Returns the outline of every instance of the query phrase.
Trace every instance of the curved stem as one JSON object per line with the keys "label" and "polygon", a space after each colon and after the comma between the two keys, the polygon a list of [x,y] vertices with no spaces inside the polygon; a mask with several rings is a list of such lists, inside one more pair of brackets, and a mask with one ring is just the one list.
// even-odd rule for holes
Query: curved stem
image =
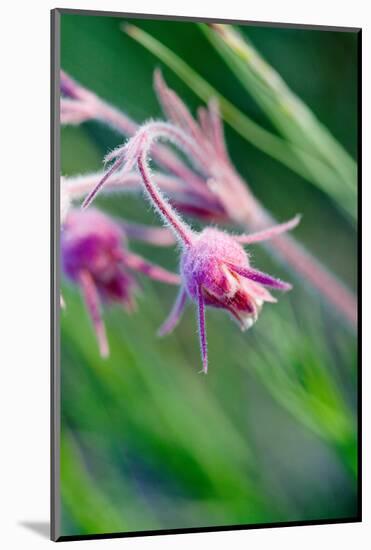
{"label": "curved stem", "polygon": [[[63,177],[62,191],[65,192],[71,201],[82,199],[91,192],[93,188],[97,186],[104,176],[106,172],[100,171],[99,172],[89,173],[81,175]],[[105,192],[131,192],[136,193],[142,191],[142,183],[141,176],[135,172],[112,174],[105,186]],[[162,190],[173,197],[178,200],[189,200],[190,195],[185,188],[183,183],[176,178],[162,173],[155,173],[153,176],[156,182]]]}
{"label": "curved stem", "polygon": [[191,161],[202,162],[202,155],[194,141],[180,129],[168,123],[152,122],[143,126],[125,146],[119,148],[109,155],[110,160],[115,159],[112,165],[95,187],[90,192],[83,202],[82,207],[85,208],[90,205],[109,178],[123,166],[128,172],[136,163],[142,178],[144,186],[153,205],[159,213],[166,224],[171,227],[182,244],[187,246],[191,244],[193,237],[192,231],[162,194],[150,172],[147,159],[153,142],[159,138],[165,138],[173,142],[184,152],[188,155]]}
{"label": "curved stem", "polygon": [[[153,155],[155,160],[164,168],[191,185],[203,191],[204,187],[203,180],[193,171],[185,165],[180,158],[168,148],[157,144],[153,149]],[[97,119],[111,127],[113,129],[126,136],[131,137],[138,131],[139,125],[122,112],[103,101],[101,98],[96,97],[97,105]]]}
{"label": "curved stem", "polygon": [[134,270],[140,272],[149,277],[156,280],[169,284],[179,285],[181,281],[180,276],[165,269],[157,265],[152,263],[138,255],[128,251],[125,253],[125,257],[123,261],[125,265]]}
{"label": "curved stem", "polygon": [[150,198],[152,203],[160,214],[165,223],[171,226],[174,230],[176,234],[185,245],[190,245],[192,241],[193,235],[191,229],[184,223],[176,212],[162,195],[154,181],[151,178],[150,171],[147,164],[145,153],[141,153],[137,161],[138,167],[142,177],[144,185]]}

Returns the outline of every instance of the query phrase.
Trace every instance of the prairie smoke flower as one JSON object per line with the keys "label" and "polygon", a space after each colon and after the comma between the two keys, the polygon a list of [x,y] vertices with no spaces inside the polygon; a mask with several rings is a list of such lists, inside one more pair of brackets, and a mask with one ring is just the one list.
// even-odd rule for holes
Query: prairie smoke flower
{"label": "prairie smoke flower", "polygon": [[203,162],[203,152],[194,140],[179,128],[167,123],[151,122],[142,127],[129,142],[109,155],[108,160],[113,160],[113,164],[102,179],[86,198],[82,206],[88,206],[113,173],[129,171],[136,165],[142,178],[143,185],[150,200],[165,224],[172,229],[181,246],[180,271],[182,283],[177,299],[169,316],[160,330],[160,334],[165,334],[173,330],[179,320],[188,297],[197,304],[200,342],[203,367],[202,371],[206,373],[208,368],[208,362],[205,317],[205,306],[226,309],[238,322],[242,330],[249,328],[256,320],[263,303],[276,301],[266,287],[286,291],[291,289],[291,285],[253,268],[250,264],[249,258],[242,245],[265,241],[295,227],[300,221],[299,215],[283,224],[253,234],[234,236],[213,227],[207,227],[198,234],[188,226],[163,195],[152,176],[148,163],[148,157],[153,141],[160,138],[166,138],[178,145],[189,157],[195,167]]}
{"label": "prairie smoke flower", "polygon": [[[106,357],[109,353],[107,338],[101,312],[101,301],[108,302],[119,302],[129,312],[135,309],[135,299],[134,295],[137,288],[137,284],[133,272],[142,273],[153,279],[172,284],[179,284],[179,276],[149,262],[140,256],[132,252],[128,248],[125,226],[120,224],[98,210],[92,209],[86,211],[71,209],[66,217],[61,235],[62,266],[65,274],[80,287],[84,297],[86,305],[94,327],[100,351],[102,357]],[[154,242],[156,239],[156,228],[153,236],[147,227],[147,235],[143,234],[143,228],[140,238]]]}
{"label": "prairie smoke flower", "polygon": [[[163,145],[156,144],[150,149],[158,167],[167,171],[167,177],[160,172],[155,172],[154,177],[161,190],[165,191],[170,203],[180,212],[206,221],[235,223],[252,232],[274,225],[276,221],[253,194],[247,184],[240,176],[231,162],[224,142],[223,129],[216,100],[211,100],[206,108],[199,108],[197,117],[193,117],[183,102],[166,84],[159,71],[155,72],[155,88],[164,112],[170,122],[184,131],[196,144],[201,154],[197,167],[188,165],[170,149]],[[292,237],[285,235],[275,241],[273,246],[267,242],[267,248],[287,263],[298,274],[306,279],[352,326],[356,326],[357,316],[357,303],[354,294],[335,276],[322,265],[314,256]],[[90,118],[100,121],[126,136],[131,136],[138,130],[138,124],[62,72],[61,77],[61,87],[63,96],[61,102],[62,123],[76,124]],[[123,180],[120,173],[112,173],[111,181],[122,184],[123,190],[129,187],[126,181],[133,181],[129,173]],[[101,176],[97,174],[88,181],[89,189],[93,188]]]}

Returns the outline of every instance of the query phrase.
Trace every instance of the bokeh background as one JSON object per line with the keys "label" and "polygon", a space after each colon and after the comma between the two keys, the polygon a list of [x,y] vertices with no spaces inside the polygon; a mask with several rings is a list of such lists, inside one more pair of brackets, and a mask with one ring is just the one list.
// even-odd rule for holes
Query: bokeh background
{"label": "bokeh background", "polygon": [[[253,250],[254,262],[259,268],[293,282],[296,288],[273,305],[266,305],[257,324],[244,335],[223,311],[207,310],[210,367],[208,376],[199,375],[200,359],[194,307],[190,304],[176,332],[162,340],[155,333],[170,309],[176,289],[142,278],[138,312],[129,316],[119,307],[105,308],[104,312],[111,352],[109,360],[100,359],[92,328],[78,289],[61,279],[67,308],[61,315],[61,467],[62,535],[78,535],[132,531],[349,518],[357,515],[357,337],[307,284],[257,246]],[[240,26],[241,30],[354,158],[357,151],[357,36],[353,33]],[[61,65],[72,77],[140,122],[162,115],[152,87],[153,70],[160,66],[168,83],[179,93],[193,112],[201,102],[190,89],[153,55],[119,29],[124,19],[63,13],[61,20]],[[281,221],[301,212],[304,218],[295,236],[351,288],[356,290],[357,243],[354,225],[325,193],[254,147],[226,125],[226,139],[232,161],[265,206]],[[197,25],[189,22],[130,20],[176,52],[246,114],[274,133],[275,129],[209,43]],[[102,125],[91,123],[61,129],[62,175],[71,175],[102,169],[102,157],[123,139]],[[160,225],[142,196],[99,197],[97,203],[105,211],[130,220]],[[177,269],[177,250],[160,249],[133,242],[131,248],[169,269]]]}

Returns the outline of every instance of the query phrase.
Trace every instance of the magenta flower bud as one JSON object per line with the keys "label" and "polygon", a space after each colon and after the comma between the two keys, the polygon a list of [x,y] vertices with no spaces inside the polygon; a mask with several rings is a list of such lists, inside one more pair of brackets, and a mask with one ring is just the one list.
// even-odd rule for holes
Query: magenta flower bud
{"label": "magenta flower bud", "polygon": [[129,312],[135,310],[135,292],[138,287],[132,271],[140,272],[152,278],[171,284],[179,284],[179,276],[169,272],[149,262],[143,258],[129,251],[127,240],[123,226],[97,210],[93,209],[85,211],[71,209],[67,215],[61,235],[62,268],[67,277],[81,288],[87,308],[95,329],[101,355],[105,357],[109,352],[105,329],[101,314],[101,302],[119,302]]}
{"label": "magenta flower bud", "polygon": [[268,285],[281,290],[289,290],[291,285],[258,273],[250,267],[248,255],[240,244],[230,235],[214,228],[205,228],[197,237],[192,245],[184,250],[181,260],[181,271],[187,292],[192,300],[197,301],[199,286],[205,305],[225,309],[237,320],[242,330],[249,328],[256,321],[259,312],[264,302],[276,302],[275,298],[262,285]]}
{"label": "magenta flower bud", "polygon": [[207,373],[208,361],[205,315],[205,306],[210,306],[227,310],[238,323],[242,331],[251,327],[257,319],[264,302],[277,302],[266,287],[283,291],[291,290],[292,286],[287,283],[255,269],[250,265],[249,256],[240,243],[250,244],[273,238],[294,227],[299,223],[301,217],[297,216],[288,222],[254,234],[234,236],[214,228],[206,228],[199,234],[193,233],[191,240],[184,246],[181,256],[180,267],[183,284],[169,316],[159,331],[159,335],[164,335],[172,331],[178,323],[184,308],[187,296],[197,304],[200,342],[203,365],[203,372]]}

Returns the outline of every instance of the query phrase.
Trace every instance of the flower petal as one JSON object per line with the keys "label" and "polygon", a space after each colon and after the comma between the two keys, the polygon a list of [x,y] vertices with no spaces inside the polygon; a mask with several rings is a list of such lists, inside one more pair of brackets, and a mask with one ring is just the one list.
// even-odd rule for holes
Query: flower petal
{"label": "flower petal", "polygon": [[271,239],[285,232],[294,228],[299,224],[301,217],[300,215],[296,215],[296,216],[287,222],[266,229],[261,231],[249,234],[243,234],[235,236],[236,241],[242,244],[250,244],[267,240]]}
{"label": "flower petal", "polygon": [[276,303],[277,299],[269,292],[269,290],[260,284],[253,281],[245,278],[244,281],[244,287],[250,295],[254,297],[257,302],[261,301],[265,302]]}
{"label": "flower petal", "polygon": [[267,286],[278,290],[287,291],[292,289],[292,285],[281,280],[273,277],[263,272],[261,272],[250,267],[243,267],[230,264],[230,266],[235,272],[244,277],[265,286]]}
{"label": "flower petal", "polygon": [[201,147],[206,145],[204,137],[200,129],[185,104],[175,92],[168,87],[164,79],[160,70],[156,70],[154,74],[154,87],[163,110],[168,119],[174,124],[180,127],[192,137]]}
{"label": "flower petal", "polygon": [[170,312],[167,318],[158,331],[158,336],[163,336],[172,332],[177,325],[183,312],[186,302],[186,298],[187,296],[184,287],[181,287],[176,299]]}
{"label": "flower petal", "polygon": [[165,283],[178,285],[180,282],[180,276],[176,274],[166,270],[146,260],[140,256],[131,252],[126,252],[123,258],[123,262],[125,265],[133,270],[138,271],[153,279],[161,281]]}
{"label": "flower petal", "polygon": [[93,201],[101,189],[105,184],[112,174],[113,174],[121,168],[124,161],[121,156],[118,156],[106,173],[102,177],[98,184],[92,189],[84,200],[82,204],[83,209],[88,207]]}

